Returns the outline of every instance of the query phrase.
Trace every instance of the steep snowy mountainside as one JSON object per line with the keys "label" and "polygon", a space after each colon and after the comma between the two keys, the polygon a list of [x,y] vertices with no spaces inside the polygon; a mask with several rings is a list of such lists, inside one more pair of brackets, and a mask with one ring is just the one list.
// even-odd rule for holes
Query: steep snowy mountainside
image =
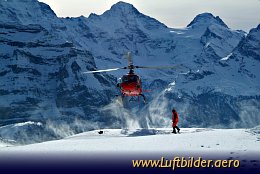
{"label": "steep snowy mountainside", "polygon": [[[230,61],[236,54],[237,50],[240,50],[244,42],[252,42],[247,39],[252,37],[251,31],[247,36],[243,36],[243,33],[239,33],[236,31],[225,30],[220,26],[211,25],[202,37],[201,40],[202,43],[206,44],[202,53],[195,61],[199,66],[197,66],[197,71],[191,71],[185,74],[179,78],[181,81],[186,83],[180,84],[178,88],[181,90],[186,90],[187,93],[192,93],[199,94],[211,91],[220,92],[228,95],[237,96],[241,95],[246,96],[257,95],[259,92],[259,81],[258,81],[252,77],[257,75],[257,71],[254,71],[254,75],[249,76],[244,73],[248,70],[241,72],[241,65],[243,64],[236,61],[232,63]],[[251,49],[257,52],[258,48],[255,46],[251,46]],[[243,62],[245,64],[252,62],[248,60]],[[255,67],[259,67],[259,63],[255,62]],[[253,68],[249,67],[249,69],[256,70],[258,68]],[[213,36],[215,35],[211,33],[217,33],[219,36]],[[225,50],[220,47],[220,46],[224,46]],[[234,48],[233,45],[239,45]],[[225,57],[221,57],[221,55],[226,55]],[[240,43],[238,38],[241,39]],[[226,54],[230,51],[230,54]],[[200,85],[202,84],[208,84],[206,85]],[[257,41],[255,38],[253,40]],[[257,43],[253,44],[257,45]],[[245,55],[248,57],[249,55]]]}
{"label": "steep snowy mountainside", "polygon": [[43,121],[47,119],[53,120],[61,119],[65,120],[67,119],[72,120],[76,117],[81,118],[89,117],[89,121],[93,118],[93,114],[98,112],[94,109],[104,102],[109,102],[109,97],[114,89],[114,78],[106,75],[97,74],[93,75],[85,76],[82,72],[90,70],[96,67],[93,56],[90,52],[76,48],[73,43],[61,39],[47,30],[38,24],[23,25],[19,24],[0,24],[1,31],[0,36],[1,40],[0,44],[1,48],[1,63],[0,67],[1,83],[0,87],[1,95],[0,105],[1,117],[0,124],[3,125],[19,122],[33,120]]}
{"label": "steep snowy mountainside", "polygon": [[244,77],[248,79],[248,86],[252,86],[254,84],[256,85],[258,90],[258,94],[259,94],[260,86],[260,79],[259,75],[260,63],[260,25],[258,25],[257,28],[251,29],[248,35],[243,39],[241,41],[233,52],[231,56],[227,60],[231,65],[232,66],[237,66],[238,73],[243,75]]}
{"label": "steep snowy mountainside", "polygon": [[242,55],[246,57],[250,56],[250,57],[255,59],[259,61],[260,59],[260,40],[260,23],[257,27],[252,29],[244,40],[242,40],[238,46],[237,51]]}
{"label": "steep snowy mountainside", "polygon": [[[250,89],[245,90],[245,92],[251,94],[249,93],[253,90],[252,86],[256,85],[257,93],[255,94],[259,95],[260,91],[260,79],[259,75],[260,65],[260,25],[259,25],[255,28],[250,30],[249,34],[243,39],[241,41],[238,45],[237,47],[226,61],[233,67],[236,67],[237,72],[243,76],[243,78],[248,80],[247,81],[248,86],[252,89]],[[233,74],[236,72],[232,72]]]}
{"label": "steep snowy mountainside", "polygon": [[210,52],[212,49],[216,55],[220,57],[224,57],[231,53],[233,51],[234,47],[234,45],[238,45],[238,44],[241,40],[244,34],[239,31],[233,31],[225,27],[218,25],[212,25],[208,27],[207,28],[205,32],[201,38],[201,42],[203,43],[204,47],[204,49]]}
{"label": "steep snowy mountainside", "polygon": [[204,13],[197,15],[191,22],[191,23],[186,26],[191,29],[197,32],[199,37],[203,34],[210,25],[214,25],[215,24],[221,26],[225,28],[229,28],[228,27],[222,20],[219,16],[214,16],[210,13]]}
{"label": "steep snowy mountainside", "polygon": [[[139,28],[139,29],[148,33],[152,30],[159,30],[167,29],[167,26],[166,26],[155,19],[145,15],[139,12],[133,5],[126,3],[122,2],[118,2],[112,6],[110,10],[108,10],[101,15],[100,16],[93,14],[91,14],[88,18],[89,24],[100,28],[104,26],[104,24],[108,26],[104,28],[110,30],[110,34],[114,34],[116,35],[118,31],[115,31],[123,27],[127,27],[124,29],[130,29]],[[111,20],[112,20],[115,25],[111,25]],[[133,27],[135,28],[130,28]]]}
{"label": "steep snowy mountainside", "polygon": [[[256,29],[252,29],[248,35],[243,39],[240,42],[233,52],[226,57],[208,63],[203,62],[204,67],[196,72],[189,72],[180,77],[173,85],[170,84],[158,99],[165,102],[162,110],[169,110],[172,105],[182,111],[180,113],[183,117],[182,124],[188,126],[194,126],[200,124],[205,127],[212,125],[215,127],[250,127],[258,125],[260,121],[259,113],[260,99],[259,95],[260,91],[259,71],[260,67],[259,61],[257,58],[259,54],[259,25]],[[154,100],[149,107],[150,108],[158,105]],[[151,118],[155,115],[150,112],[148,116]],[[154,123],[156,123],[155,119],[149,119]],[[163,115],[167,113],[162,113]]]}
{"label": "steep snowy mountainside", "polygon": [[3,23],[17,23],[25,25],[34,24],[40,24],[45,26],[54,27],[55,22],[58,19],[56,15],[52,9],[47,4],[40,2],[36,0],[18,0],[20,1],[14,0],[4,0],[0,1],[0,21]]}
{"label": "steep snowy mountainside", "polygon": [[196,16],[190,23],[190,24],[187,25],[187,27],[191,27],[193,28],[195,26],[207,25],[209,22],[212,23],[216,23],[224,27],[228,28],[228,27],[222,20],[219,16],[214,17],[211,13],[206,13],[208,12],[204,13],[203,13]]}
{"label": "steep snowy mountainside", "polygon": [[[135,57],[138,56],[141,58],[134,58],[140,63],[144,63],[152,59],[156,61],[150,54],[149,58],[146,58],[150,52],[151,47],[156,48],[156,45],[162,43],[162,37],[167,39],[166,42],[170,42],[170,34],[169,30],[165,25],[154,19],[144,15],[141,13],[134,7],[130,4],[119,2],[111,7],[111,9],[105,12],[100,16],[92,14],[86,20],[86,25],[90,27],[90,43],[86,45],[91,49],[96,58],[97,66],[105,68],[101,65],[112,66],[126,65],[126,60],[122,59],[123,56],[126,52],[126,50],[130,50],[134,53]],[[95,39],[94,44],[92,39]],[[107,60],[108,64],[105,63]]]}

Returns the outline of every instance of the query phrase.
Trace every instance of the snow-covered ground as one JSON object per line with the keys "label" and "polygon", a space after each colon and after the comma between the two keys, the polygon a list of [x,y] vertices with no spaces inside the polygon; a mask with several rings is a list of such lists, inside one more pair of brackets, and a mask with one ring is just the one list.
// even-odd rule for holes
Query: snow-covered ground
{"label": "snow-covered ground", "polygon": [[28,152],[33,153],[49,154],[56,153],[68,153],[109,152],[117,154],[122,152],[126,153],[139,152],[172,152],[176,151],[203,152],[207,153],[216,152],[229,152],[229,154],[236,153],[238,156],[250,153],[260,152],[260,138],[258,129],[216,129],[194,128],[181,128],[181,134],[172,134],[170,128],[159,128],[157,129],[135,129],[131,130],[111,129],[105,129],[103,134],[98,134],[99,130],[91,131],[68,137],[64,139],[40,143],[21,146],[11,146],[5,143],[0,144],[0,153],[15,153],[19,152],[28,154]]}

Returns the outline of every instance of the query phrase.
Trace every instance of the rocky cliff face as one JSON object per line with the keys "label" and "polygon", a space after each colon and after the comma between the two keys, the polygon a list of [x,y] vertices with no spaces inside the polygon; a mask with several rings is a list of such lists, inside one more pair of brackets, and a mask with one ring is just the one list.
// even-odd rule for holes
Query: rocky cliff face
{"label": "rocky cliff face", "polygon": [[[77,18],[58,18],[48,5],[39,2],[35,0],[25,0],[19,1],[9,0],[0,2],[0,57],[1,61],[0,68],[0,125],[5,127],[0,128],[0,136],[5,137],[19,137],[24,133],[16,127],[38,130],[33,132],[29,135],[36,138],[40,134],[43,140],[62,137],[77,132],[100,127],[120,127],[120,119],[116,119],[107,113],[102,112],[102,108],[110,103],[118,92],[115,86],[116,79],[126,72],[116,72],[97,74],[83,74],[85,71],[126,66],[126,61],[122,56],[128,51],[132,51],[135,65],[171,65],[182,64],[184,68],[176,70],[152,70],[136,71],[143,79],[145,89],[151,89],[153,93],[147,93],[150,102],[142,109],[141,114],[148,126],[169,126],[171,108],[176,107],[180,114],[181,126],[230,127],[251,127],[260,123],[259,117],[260,105],[259,94],[260,90],[259,71],[260,65],[259,40],[259,26],[248,34],[242,31],[231,30],[220,18],[208,13],[199,14],[187,27],[180,29],[169,28],[155,19],[145,15],[138,11],[133,5],[122,2],[117,3],[101,15],[92,14],[87,18],[82,16]],[[27,122],[18,126],[13,124]],[[11,135],[5,132],[11,132],[14,131]],[[41,137],[35,140],[41,141]],[[70,132],[64,134],[60,132]]]}

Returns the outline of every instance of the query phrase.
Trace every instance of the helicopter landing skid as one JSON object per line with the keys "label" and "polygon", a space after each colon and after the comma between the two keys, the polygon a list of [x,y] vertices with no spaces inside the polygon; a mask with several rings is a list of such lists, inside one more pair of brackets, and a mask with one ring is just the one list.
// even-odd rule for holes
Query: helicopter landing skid
{"label": "helicopter landing skid", "polygon": [[[142,94],[140,94],[138,95],[143,97],[143,101],[145,105],[146,103],[146,97]],[[139,97],[138,98],[139,100]]]}
{"label": "helicopter landing skid", "polygon": [[129,102],[133,102],[138,101],[137,98],[133,97],[132,96],[129,100]]}
{"label": "helicopter landing skid", "polygon": [[140,96],[142,96],[144,104],[145,102],[146,104],[146,99],[144,95],[143,94],[139,94],[139,96],[137,97],[131,97],[129,100],[129,102],[136,102],[136,101],[140,102]]}

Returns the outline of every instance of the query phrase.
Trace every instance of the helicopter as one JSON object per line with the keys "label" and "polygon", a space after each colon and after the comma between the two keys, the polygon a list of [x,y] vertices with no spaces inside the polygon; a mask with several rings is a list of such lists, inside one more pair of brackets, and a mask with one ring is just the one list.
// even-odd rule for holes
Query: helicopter
{"label": "helicopter", "polygon": [[146,103],[146,98],[144,94],[143,95],[142,82],[140,76],[139,77],[136,73],[135,75],[134,69],[165,69],[167,68],[174,69],[180,66],[176,65],[177,66],[136,66],[133,64],[133,60],[131,52],[128,52],[127,54],[128,66],[119,68],[108,69],[102,70],[88,71],[83,73],[97,73],[113,71],[125,69],[129,69],[129,72],[125,75],[118,79],[117,86],[120,90],[122,98],[129,97],[131,97],[130,101],[131,100],[133,100],[133,97],[138,97],[138,101],[140,96],[143,98],[143,102]]}

